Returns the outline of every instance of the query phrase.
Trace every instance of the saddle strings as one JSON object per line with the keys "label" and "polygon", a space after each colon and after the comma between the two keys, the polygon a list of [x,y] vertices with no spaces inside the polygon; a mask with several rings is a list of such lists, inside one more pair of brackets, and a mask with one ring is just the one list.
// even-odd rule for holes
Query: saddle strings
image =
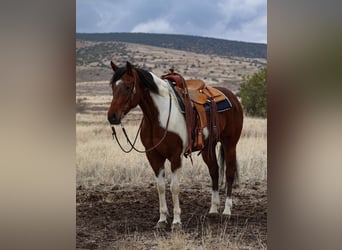
{"label": "saddle strings", "polygon": [[[134,74],[134,83],[131,89],[130,90],[130,94],[128,95],[126,103],[123,109],[122,115],[121,118],[122,119],[126,110],[127,108],[128,110],[129,105],[131,102],[133,98],[131,97],[133,96],[132,94],[136,84],[136,74]],[[112,136],[117,142],[121,150],[126,153],[130,153],[133,149],[133,147],[132,147],[128,150],[124,149],[119,140],[116,133],[115,128],[112,124],[111,129],[112,127]],[[125,136],[130,145],[131,144],[130,139],[129,141],[128,136],[124,127],[123,128],[123,124],[121,122],[121,126]],[[134,140],[133,145],[135,145],[138,135],[141,129],[142,121],[144,120],[142,120]]]}

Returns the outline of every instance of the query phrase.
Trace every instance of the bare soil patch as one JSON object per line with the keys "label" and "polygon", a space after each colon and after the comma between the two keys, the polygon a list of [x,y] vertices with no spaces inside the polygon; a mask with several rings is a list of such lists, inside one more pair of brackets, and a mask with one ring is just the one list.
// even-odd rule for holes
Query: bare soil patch
{"label": "bare soil patch", "polygon": [[[159,202],[156,188],[154,182],[148,185],[132,187],[98,186],[92,189],[86,189],[81,186],[77,187],[77,222],[77,249],[158,249],[156,238],[160,236],[167,237],[172,233],[170,228],[163,232],[156,231],[154,227],[159,218]],[[213,217],[208,217],[210,202],[210,193],[199,185],[190,187],[181,185],[180,203],[182,211],[183,232],[191,236],[193,242],[200,246],[204,236],[210,232],[213,241],[216,237],[222,239],[228,236],[230,242],[239,242],[239,246],[244,246],[248,248],[258,248],[267,246],[267,195],[266,182],[253,182],[251,183],[243,183],[233,191],[233,206],[232,215],[229,221],[221,216]],[[167,195],[167,203],[172,214],[172,203],[171,194],[168,186]],[[224,195],[221,190],[221,211],[224,204]],[[131,238],[132,242],[128,247],[123,245],[128,243]]]}

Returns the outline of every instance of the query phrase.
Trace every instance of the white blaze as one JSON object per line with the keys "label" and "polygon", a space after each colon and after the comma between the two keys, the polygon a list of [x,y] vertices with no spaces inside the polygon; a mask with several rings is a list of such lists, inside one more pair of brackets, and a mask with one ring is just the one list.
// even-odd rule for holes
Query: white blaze
{"label": "white blaze", "polygon": [[117,86],[121,84],[122,82],[122,80],[120,79],[117,81],[116,81],[115,85]]}

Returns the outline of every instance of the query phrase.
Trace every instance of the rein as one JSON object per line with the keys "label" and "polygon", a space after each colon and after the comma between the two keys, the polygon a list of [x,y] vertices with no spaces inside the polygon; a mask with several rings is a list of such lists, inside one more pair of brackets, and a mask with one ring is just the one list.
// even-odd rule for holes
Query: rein
{"label": "rein", "polygon": [[142,119],[138,130],[134,139],[133,144],[130,140],[122,123],[121,122],[121,127],[124,134],[128,143],[130,144],[131,148],[127,150],[123,148],[117,136],[114,126],[111,126],[113,133],[112,131],[112,136],[117,142],[122,151],[126,153],[130,153],[133,149],[137,152],[141,153],[145,153],[153,150],[159,146],[163,141],[165,138],[167,134],[170,117],[171,116],[172,100],[171,94],[169,93],[170,102],[169,103],[169,112],[167,121],[165,131],[162,138],[161,139],[157,144],[148,149],[144,150],[140,150],[135,147],[135,144],[137,140],[139,132],[140,132],[144,118]]}

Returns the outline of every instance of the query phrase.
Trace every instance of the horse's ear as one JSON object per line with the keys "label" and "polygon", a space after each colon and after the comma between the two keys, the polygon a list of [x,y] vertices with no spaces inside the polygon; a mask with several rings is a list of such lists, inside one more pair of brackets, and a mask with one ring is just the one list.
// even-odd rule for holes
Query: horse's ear
{"label": "horse's ear", "polygon": [[114,72],[119,68],[111,61],[111,66]]}
{"label": "horse's ear", "polygon": [[133,65],[129,62],[127,60],[126,64],[126,68],[127,72],[129,75],[133,75],[132,69],[133,71]]}

